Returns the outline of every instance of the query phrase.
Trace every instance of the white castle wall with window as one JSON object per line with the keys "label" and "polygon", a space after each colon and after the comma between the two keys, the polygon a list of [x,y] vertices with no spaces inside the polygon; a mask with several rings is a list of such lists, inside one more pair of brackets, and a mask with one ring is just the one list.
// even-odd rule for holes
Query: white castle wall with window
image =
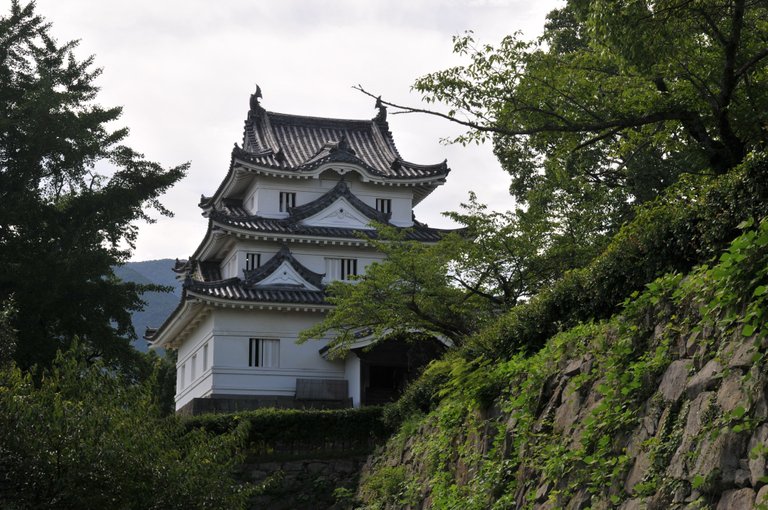
{"label": "white castle wall with window", "polygon": [[308,399],[324,399],[326,404],[359,405],[389,397],[396,388],[381,388],[382,380],[399,379],[409,361],[406,348],[374,349],[363,356],[362,348],[375,339],[364,338],[342,359],[326,359],[327,338],[297,345],[298,333],[318,322],[332,306],[326,301],[325,285],[333,281],[349,281],[383,258],[364,239],[374,234],[374,223],[406,229],[406,237],[423,242],[436,242],[444,233],[413,221],[413,207],[443,182],[449,171],[445,163],[418,166],[403,159],[397,151],[386,121],[386,109],[377,104],[378,114],[371,120],[326,119],[268,112],[259,105],[260,92],[252,96],[241,146],[234,147],[228,172],[212,196],[201,198],[200,206],[210,225],[196,253],[174,268],[184,280],[184,296],[175,312],[148,338],[154,346],[178,350],[176,407],[185,413],[223,409],[240,409],[252,405],[304,405]]}

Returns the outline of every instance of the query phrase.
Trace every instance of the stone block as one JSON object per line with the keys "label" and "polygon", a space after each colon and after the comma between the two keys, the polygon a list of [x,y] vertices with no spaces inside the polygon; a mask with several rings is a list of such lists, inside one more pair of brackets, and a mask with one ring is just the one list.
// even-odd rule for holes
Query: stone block
{"label": "stone block", "polygon": [[287,472],[291,472],[295,473],[304,470],[305,463],[302,461],[291,461],[287,462],[284,462],[282,466],[283,471]]}
{"label": "stone block", "polygon": [[724,492],[715,510],[753,510],[756,497],[755,492],[749,488],[743,488],[745,489],[731,490]]}
{"label": "stone block", "polygon": [[719,362],[713,359],[711,360],[689,380],[685,388],[686,393],[689,398],[693,398],[702,392],[714,389],[717,385],[719,381],[722,368]]}
{"label": "stone block", "polygon": [[753,364],[753,357],[757,351],[756,344],[752,341],[747,340],[736,344],[731,358],[728,364],[729,368],[750,368]]}
{"label": "stone block", "polygon": [[315,473],[319,473],[329,471],[329,467],[327,463],[321,462],[311,462],[307,464],[306,469],[310,472]]}
{"label": "stone block", "polygon": [[687,467],[689,455],[693,448],[696,440],[696,436],[701,432],[703,426],[704,414],[711,404],[715,394],[711,392],[702,392],[689,405],[686,419],[686,423],[681,441],[671,460],[666,473],[673,478],[679,479],[683,479],[687,478],[688,469]]}
{"label": "stone block", "polygon": [[704,438],[699,445],[699,453],[690,476],[700,475],[706,477],[715,472],[720,474],[719,482],[731,486],[735,483],[735,478],[740,466],[740,459],[746,455],[747,437],[744,433],[722,432],[713,441],[708,438]]}
{"label": "stone block", "polygon": [[628,494],[633,494],[633,490],[634,486],[641,481],[648,471],[651,465],[651,461],[647,452],[641,450],[637,455],[626,479],[624,487]]}
{"label": "stone block", "polygon": [[535,495],[535,501],[539,503],[545,502],[548,498],[549,493],[552,488],[552,483],[547,481],[540,485],[537,489]]}
{"label": "stone block", "polygon": [[566,510],[583,510],[590,507],[591,497],[589,493],[586,488],[577,491],[570,499],[565,506]]}
{"label": "stone block", "polygon": [[723,413],[728,414],[739,406],[748,407],[748,400],[743,388],[742,375],[740,370],[734,369],[723,381],[718,391],[716,400]]}
{"label": "stone block", "polygon": [[357,471],[355,463],[349,460],[337,460],[333,462],[333,468],[334,472],[341,473],[352,473]]}
{"label": "stone block", "polygon": [[556,410],[553,421],[553,427],[554,431],[560,433],[568,431],[574,422],[578,419],[581,402],[581,397],[578,390],[574,385],[569,383],[566,387],[561,397],[562,401]]}
{"label": "stone block", "polygon": [[757,505],[761,504],[768,505],[768,485],[764,485],[766,486],[761,487],[757,494],[755,501],[756,506]]}
{"label": "stone block", "polygon": [[637,498],[633,498],[635,499],[630,499],[625,501],[618,510],[646,510],[646,506],[643,501],[644,500]]}
{"label": "stone block", "polygon": [[693,365],[693,361],[689,359],[680,359],[672,362],[667,368],[663,376],[659,387],[659,391],[665,401],[677,401],[686,388],[686,383],[690,369]]}
{"label": "stone block", "polygon": [[[765,484],[759,480],[768,474],[766,468],[766,458],[765,454],[761,454],[752,459],[750,455],[748,463],[750,474],[751,485],[755,488],[759,488]],[[750,439],[748,446],[748,454],[756,447],[761,444],[768,446],[768,424],[763,424],[755,431]]]}

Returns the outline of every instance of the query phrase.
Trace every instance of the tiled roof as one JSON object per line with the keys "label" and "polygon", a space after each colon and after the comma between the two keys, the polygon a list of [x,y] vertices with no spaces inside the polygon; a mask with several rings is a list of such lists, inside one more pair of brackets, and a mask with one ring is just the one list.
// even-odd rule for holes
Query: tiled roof
{"label": "tiled roof", "polygon": [[[258,233],[321,237],[351,239],[358,239],[362,236],[371,239],[377,239],[378,235],[375,229],[360,229],[302,225],[300,221],[319,212],[331,204],[339,197],[344,197],[357,209],[371,219],[384,224],[388,223],[389,215],[385,215],[361,201],[350,192],[346,183],[342,180],[330,191],[314,201],[291,209],[288,218],[278,219],[254,215],[245,209],[241,200],[229,199],[223,200],[220,208],[209,213],[209,218],[218,224]],[[450,231],[431,228],[415,221],[414,226],[406,229],[406,239],[425,242],[437,242]]]}
{"label": "tiled roof", "polygon": [[386,179],[418,179],[445,176],[449,171],[446,162],[428,165],[420,165],[406,161],[400,155],[396,147],[386,119],[386,110],[384,106],[379,107],[379,115],[370,120],[332,119],[268,112],[252,97],[251,106],[245,125],[243,147],[233,150],[233,157],[268,167],[299,172],[312,170],[325,163],[334,162],[346,162],[358,164],[373,174]]}
{"label": "tiled roof", "polygon": [[[222,211],[213,212],[210,216],[213,221],[222,225],[250,231],[256,233],[275,234],[349,239],[358,239],[362,236],[372,239],[378,239],[378,234],[376,230],[364,230],[347,228],[308,226],[295,223],[288,218],[284,219],[265,218],[254,215],[250,215],[244,209],[236,210],[229,207],[229,213]],[[449,231],[431,228],[418,223],[406,230],[406,239],[427,242],[437,242]]]}
{"label": "tiled roof", "polygon": [[188,278],[184,285],[186,291],[202,296],[214,298],[238,301],[292,304],[326,305],[324,292],[293,287],[257,287],[248,285],[239,278],[233,278],[212,282],[202,282]]}

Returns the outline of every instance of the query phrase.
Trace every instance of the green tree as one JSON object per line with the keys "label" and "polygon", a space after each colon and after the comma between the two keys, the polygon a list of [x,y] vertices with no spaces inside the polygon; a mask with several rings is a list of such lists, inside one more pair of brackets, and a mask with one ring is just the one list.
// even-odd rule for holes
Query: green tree
{"label": "green tree", "polygon": [[483,326],[487,321],[529,297],[570,267],[562,267],[563,257],[551,257],[544,248],[553,240],[553,233],[547,221],[536,221],[521,210],[503,213],[490,211],[471,194],[469,202],[462,205],[460,212],[445,213],[462,225],[461,229],[446,235],[438,243],[428,244],[404,239],[404,232],[388,227],[379,228],[380,239],[371,241],[372,246],[385,255],[385,260],[367,267],[354,283],[334,282],[329,286],[329,301],[336,306],[322,321],[301,334],[302,341],[333,333],[332,345],[344,346],[353,343],[361,332],[382,339],[391,336],[403,337],[418,333],[450,339],[456,345]]}
{"label": "green tree", "polygon": [[64,508],[175,509],[224,509],[243,508],[250,491],[232,478],[233,470],[242,459],[242,451],[247,433],[247,423],[228,435],[214,436],[197,429],[187,432],[176,417],[161,417],[153,396],[150,383],[132,384],[97,362],[84,361],[83,353],[76,349],[58,358],[37,380],[14,366],[0,369],[0,507],[9,509]]}
{"label": "green tree", "polygon": [[378,338],[407,335],[416,331],[458,342],[475,329],[485,304],[482,300],[451,284],[448,271],[453,259],[453,244],[427,244],[406,240],[402,232],[386,227],[380,230],[383,239],[370,244],[386,256],[386,260],[367,266],[365,274],[358,276],[354,283],[332,282],[328,287],[329,301],[336,306],[321,322],[301,333],[300,341],[324,337],[329,331],[334,333],[333,346],[345,346],[355,342],[359,333],[372,334]]}
{"label": "green tree", "polygon": [[129,130],[109,128],[120,116],[121,108],[104,108],[96,102],[98,69],[92,68],[93,56],[80,61],[72,54],[77,42],[58,44],[50,34],[50,25],[35,12],[34,2],[24,5],[12,0],[10,13],[0,18],[0,203],[0,302],[13,296],[16,308],[12,323],[18,337],[15,359],[22,369],[35,364],[49,365],[59,348],[66,348],[77,335],[92,356],[127,368],[136,362],[128,340],[134,337],[129,314],[143,306],[139,295],[150,287],[119,281],[111,268],[127,261],[137,237],[137,220],[152,221],[148,210],[170,215],[157,198],[184,175],[186,165],[165,170],[123,144]]}
{"label": "green tree", "polygon": [[582,266],[591,260],[592,247],[580,245],[573,240],[581,235],[569,229],[578,228],[575,224],[563,229],[563,222],[555,221],[539,211],[519,208],[513,211],[489,211],[487,206],[478,202],[475,194],[470,192],[469,202],[461,204],[460,211],[443,213],[462,226],[459,234],[446,236],[438,245],[437,250],[448,254],[451,258],[448,268],[448,283],[484,299],[498,311],[508,309],[535,294],[541,287],[553,282],[567,270]]}
{"label": "green tree", "polygon": [[[559,219],[567,230],[574,226],[593,236],[607,236],[632,215],[632,205],[655,197],[683,173],[723,173],[739,164],[749,151],[765,148],[768,136],[768,4],[757,0],[569,0],[563,8],[550,12],[542,38],[529,43],[516,34],[505,38],[498,46],[478,45],[471,33],[455,38],[454,52],[466,57],[469,63],[423,76],[414,85],[428,103],[448,105],[445,113],[389,104],[406,112],[426,112],[452,120],[469,128],[458,142],[492,140],[496,155],[513,178],[511,190],[520,203]],[[589,236],[577,242],[588,245],[594,241]]]}
{"label": "green tree", "polygon": [[5,367],[12,363],[16,345],[16,335],[11,325],[11,317],[13,313],[12,303],[0,303],[0,368]]}

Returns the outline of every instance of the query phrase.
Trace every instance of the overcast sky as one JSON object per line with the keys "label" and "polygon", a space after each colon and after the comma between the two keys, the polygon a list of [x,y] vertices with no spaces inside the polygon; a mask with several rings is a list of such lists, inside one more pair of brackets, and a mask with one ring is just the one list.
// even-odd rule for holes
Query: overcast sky
{"label": "overcast sky", "polygon": [[[452,36],[472,29],[480,42],[496,43],[505,35],[519,30],[531,38],[540,34],[546,13],[563,2],[556,0],[118,0],[37,0],[38,12],[52,22],[54,35],[61,41],[81,39],[78,56],[95,55],[96,65],[103,68],[99,101],[106,106],[123,105],[122,124],[131,129],[129,144],[148,158],[168,166],[191,161],[189,175],[163,198],[163,203],[175,213],[175,218],[160,218],[155,225],[142,224],[133,260],[188,257],[201,241],[207,224],[196,205],[201,194],[211,195],[227,172],[233,143],[241,143],[249,96],[258,82],[263,92],[262,105],[269,111],[341,118],[373,118],[374,101],[351,88],[357,83],[391,101],[417,105],[420,97],[409,89],[416,77],[462,62],[452,54]],[[390,126],[402,156],[411,162],[429,164],[447,159],[452,170],[447,182],[415,209],[418,219],[438,228],[452,226],[440,213],[456,209],[472,189],[495,210],[510,209],[513,205],[508,193],[509,178],[493,157],[490,146],[463,147],[440,144],[441,139],[461,132],[446,121],[415,115],[389,116]]]}

